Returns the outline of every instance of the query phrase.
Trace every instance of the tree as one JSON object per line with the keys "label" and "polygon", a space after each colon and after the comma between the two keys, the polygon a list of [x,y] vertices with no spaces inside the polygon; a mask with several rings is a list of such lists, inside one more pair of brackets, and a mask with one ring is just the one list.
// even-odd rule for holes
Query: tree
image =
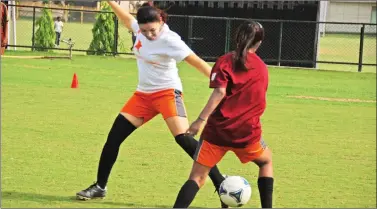
{"label": "tree", "polygon": [[53,16],[52,18],[51,10],[46,8],[43,8],[41,17],[36,21],[37,29],[37,30],[35,34],[35,50],[40,51],[47,51],[49,50],[45,48],[50,48],[54,47],[55,38],[54,25]]}
{"label": "tree", "polygon": [[108,52],[109,52],[113,51],[114,43],[115,25],[114,18],[114,14],[112,13],[103,13],[111,11],[111,9],[109,5],[105,2],[101,2],[101,12],[96,15],[96,21],[92,30],[93,38],[90,45],[88,50],[92,51],[96,51],[94,52],[87,52],[88,55],[105,55],[107,51]]}

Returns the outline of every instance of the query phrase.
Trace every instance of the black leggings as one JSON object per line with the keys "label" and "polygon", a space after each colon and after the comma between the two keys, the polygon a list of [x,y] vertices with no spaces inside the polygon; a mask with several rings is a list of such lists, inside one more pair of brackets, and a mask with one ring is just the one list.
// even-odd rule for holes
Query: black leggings
{"label": "black leggings", "polygon": [[[122,143],[136,128],[136,127],[127,120],[123,115],[119,114],[115,120],[111,129],[108,135],[108,137],[102,151],[99,163],[97,177],[97,182],[100,187],[105,188],[112,168],[116,160],[118,155],[119,149]],[[176,141],[183,150],[193,159],[198,143],[193,137],[180,134],[175,137]],[[224,178],[220,173],[216,166],[210,170],[209,175],[217,189],[220,185]]]}

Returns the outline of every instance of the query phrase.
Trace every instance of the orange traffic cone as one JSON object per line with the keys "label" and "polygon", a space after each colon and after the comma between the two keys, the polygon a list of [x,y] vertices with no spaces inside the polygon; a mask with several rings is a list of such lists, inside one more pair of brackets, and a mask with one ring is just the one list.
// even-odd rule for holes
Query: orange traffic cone
{"label": "orange traffic cone", "polygon": [[72,81],[71,88],[78,88],[78,81],[76,73],[74,73],[73,80]]}

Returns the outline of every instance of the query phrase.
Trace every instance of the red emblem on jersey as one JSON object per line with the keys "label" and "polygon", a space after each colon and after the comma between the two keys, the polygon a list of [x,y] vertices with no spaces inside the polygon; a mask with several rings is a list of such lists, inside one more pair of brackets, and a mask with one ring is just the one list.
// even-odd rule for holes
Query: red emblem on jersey
{"label": "red emblem on jersey", "polygon": [[142,46],[141,42],[139,39],[137,43],[135,46],[135,47],[139,52],[139,50]]}

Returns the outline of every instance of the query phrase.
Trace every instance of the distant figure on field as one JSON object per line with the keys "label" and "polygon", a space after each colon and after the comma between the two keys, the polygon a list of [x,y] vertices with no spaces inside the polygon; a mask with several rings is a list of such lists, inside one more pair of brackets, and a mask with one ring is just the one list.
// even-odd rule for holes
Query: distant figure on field
{"label": "distant figure on field", "polygon": [[60,44],[60,39],[64,24],[63,23],[61,20],[61,17],[57,17],[55,22],[54,23],[54,28],[56,35],[55,46],[59,46]]}

